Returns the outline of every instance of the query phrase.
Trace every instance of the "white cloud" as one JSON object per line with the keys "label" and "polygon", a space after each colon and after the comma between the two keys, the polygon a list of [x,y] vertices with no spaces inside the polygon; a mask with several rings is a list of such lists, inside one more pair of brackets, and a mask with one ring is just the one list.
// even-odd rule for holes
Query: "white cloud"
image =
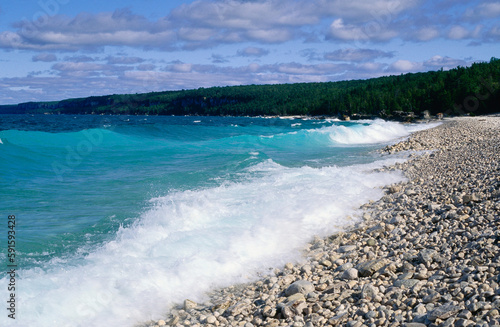
{"label": "white cloud", "polygon": [[345,24],[343,18],[335,19],[330,26],[328,37],[334,39],[345,41],[387,41],[398,36],[398,32],[391,30],[389,26],[373,21],[363,25]]}
{"label": "white cloud", "polygon": [[423,67],[421,63],[409,61],[410,60],[397,60],[397,61],[391,64],[388,69],[389,72],[403,73],[420,71]]}
{"label": "white cloud", "polygon": [[[291,41],[318,42],[325,39],[354,43],[385,42],[399,38],[409,41],[425,42],[439,37],[444,30],[450,40],[469,38],[481,39],[486,36],[476,32],[473,26],[462,25],[461,18],[452,16],[447,12],[429,12],[439,6],[447,10],[459,10],[459,4],[449,2],[432,5],[421,0],[384,0],[362,1],[327,0],[257,0],[253,1],[235,0],[198,0],[177,7],[165,16],[154,21],[125,9],[98,13],[82,13],[72,17],[61,15],[47,16],[41,24],[24,20],[12,25],[18,30],[0,32],[0,48],[42,51],[74,51],[102,49],[106,47],[121,46],[168,51],[187,49],[212,48],[225,44],[250,42],[268,44],[277,44]],[[486,30],[493,29],[489,22],[500,15],[500,5],[495,2],[485,2],[465,12],[463,17],[480,17]],[[330,21],[330,27],[325,26]]]}
{"label": "white cloud", "polygon": [[500,24],[499,26],[495,26],[491,28],[491,30],[487,33],[487,37],[492,40],[497,42],[500,41]]}
{"label": "white cloud", "polygon": [[319,11],[325,15],[342,17],[351,21],[365,23],[372,21],[387,24],[397,19],[398,15],[407,10],[415,7],[418,1],[412,0],[405,1],[395,0],[354,1],[334,0],[319,0],[314,3],[318,11]]}
{"label": "white cloud", "polygon": [[156,69],[156,65],[152,64],[141,64],[137,66],[136,69],[140,71],[152,71]]}
{"label": "white cloud", "polygon": [[435,27],[424,27],[419,29],[414,33],[414,37],[419,41],[428,41],[437,38],[440,34],[439,30]]}
{"label": "white cloud", "polygon": [[269,50],[263,49],[265,48],[253,47],[247,47],[247,48],[240,50],[237,53],[238,56],[249,57],[261,57],[265,56],[269,54]]}
{"label": "white cloud", "polygon": [[451,58],[447,56],[444,57],[439,55],[436,55],[431,58],[423,63],[424,66],[429,69],[433,69],[433,70],[442,68],[446,70],[448,70],[458,66],[467,66],[467,61]]}
{"label": "white cloud", "polygon": [[106,58],[108,63],[110,64],[114,64],[131,65],[144,62],[145,61],[143,58],[135,57],[118,57],[110,56]]}
{"label": "white cloud", "polygon": [[[0,78],[0,84],[4,90],[0,95],[0,103],[6,103],[48,100],[57,100],[73,97],[84,97],[88,96],[186,89],[201,87],[252,84],[310,82],[331,81],[376,77],[383,75],[422,71],[444,67],[446,69],[459,65],[468,65],[464,61],[444,56],[435,56],[421,62],[400,59],[390,64],[358,61],[335,63],[303,64],[296,62],[290,62],[271,64],[263,64],[253,63],[241,66],[221,66],[213,64],[203,65],[190,62],[175,61],[170,63],[161,70],[153,64],[126,65],[106,63],[107,57],[95,62],[58,62],[53,65],[54,73],[50,76],[44,75],[16,78]],[[42,93],[34,94],[32,90],[37,90]],[[29,85],[29,90],[21,88]]]}
{"label": "white cloud", "polygon": [[64,58],[65,61],[78,62],[91,62],[99,60],[97,58],[93,58],[89,56],[85,55],[80,55],[78,56],[69,56]]}
{"label": "white cloud", "polygon": [[184,73],[188,73],[192,71],[193,66],[192,64],[184,63],[176,63],[168,66],[167,69],[169,71]]}
{"label": "white cloud", "polygon": [[363,62],[370,61],[374,60],[378,58],[391,58],[395,55],[393,53],[379,50],[369,49],[361,49],[350,48],[346,49],[342,49],[327,53],[325,53],[324,58],[328,60],[335,61],[344,61]]}
{"label": "white cloud", "polygon": [[0,47],[10,49],[36,50],[40,51],[53,50],[76,51],[83,49],[92,49],[107,46],[165,47],[175,39],[175,33],[168,28],[164,21],[151,22],[141,16],[132,14],[129,10],[118,10],[112,13],[105,13],[93,14],[83,13],[78,15],[74,18],[58,15],[46,19],[43,24],[36,24],[26,20],[16,23],[17,32],[7,31],[0,33]]}
{"label": "white cloud", "polygon": [[447,35],[450,39],[457,40],[472,38],[477,38],[479,35],[481,31],[482,27],[481,25],[477,25],[473,30],[469,30],[462,26],[456,25],[451,27]]}
{"label": "white cloud", "polygon": [[453,26],[449,31],[448,36],[449,38],[454,39],[463,39],[468,37],[469,33],[464,27],[460,26]]}
{"label": "white cloud", "polygon": [[500,16],[500,2],[484,2],[486,3],[481,3],[474,8],[468,8],[464,14],[464,18],[475,21],[479,21],[483,19],[495,18]]}
{"label": "white cloud", "polygon": [[46,53],[42,53],[32,57],[32,61],[35,62],[41,61],[42,62],[52,62],[57,61],[57,56],[53,54]]}
{"label": "white cloud", "polygon": [[281,43],[297,39],[310,40],[316,39],[322,28],[321,23],[326,19],[333,19],[332,30],[328,37],[346,40],[386,40],[398,35],[388,27],[403,11],[415,6],[415,1],[386,0],[364,1],[296,0],[292,1],[278,0],[245,1],[241,0],[221,0],[217,1],[200,0],[187,4],[182,4],[165,17],[154,21],[125,9],[94,14],[82,13],[72,18],[64,15],[47,16],[42,24],[24,20],[13,25],[18,31],[5,31],[0,34],[0,47],[5,48],[44,51],[52,50],[75,51],[86,49],[95,49],[107,46],[124,46],[163,49],[163,50],[209,48],[225,43],[252,41],[267,43]]}

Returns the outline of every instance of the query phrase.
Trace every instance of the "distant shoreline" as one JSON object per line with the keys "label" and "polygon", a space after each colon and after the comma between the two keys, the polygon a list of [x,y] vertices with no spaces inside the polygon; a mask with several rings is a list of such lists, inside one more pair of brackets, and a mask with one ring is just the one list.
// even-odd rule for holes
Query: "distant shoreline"
{"label": "distant shoreline", "polygon": [[201,116],[325,116],[342,118],[347,117],[376,117],[393,120],[410,120],[424,117],[426,110],[432,116],[442,115],[447,116],[480,115],[495,113],[500,106],[500,59],[493,58],[488,62],[477,63],[465,68],[460,66],[453,69],[375,78],[364,80],[354,80],[334,82],[229,86],[133,94],[118,94],[86,97],[44,102],[29,102],[11,105],[0,105],[0,113],[21,114],[103,114]]}
{"label": "distant shoreline", "polygon": [[[162,116],[167,117],[171,116],[174,117],[194,117],[192,118],[201,117],[224,117],[261,118],[269,119],[271,118],[284,119],[300,119],[305,120],[310,119],[327,120],[352,121],[382,119],[388,121],[393,121],[405,123],[425,123],[435,121],[440,121],[446,118],[455,118],[453,117],[448,117],[440,118],[436,117],[422,118],[416,118],[410,120],[399,118],[372,116],[354,116],[347,119],[344,117],[321,115],[316,116],[306,115],[268,115],[246,116],[233,116],[229,115],[219,116],[184,115],[152,115],[144,114],[140,115],[126,114],[86,114],[78,113],[74,114],[64,113],[60,113],[56,114],[52,113],[0,113],[0,115],[29,115],[44,116],[48,115],[53,116],[111,116],[138,117],[147,117],[151,116],[162,117]],[[485,116],[491,115],[490,113]]]}

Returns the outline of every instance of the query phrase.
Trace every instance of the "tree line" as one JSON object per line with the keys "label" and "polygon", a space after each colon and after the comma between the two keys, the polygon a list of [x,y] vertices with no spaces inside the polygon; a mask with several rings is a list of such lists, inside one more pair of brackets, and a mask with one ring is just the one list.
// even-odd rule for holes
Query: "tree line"
{"label": "tree line", "polygon": [[187,90],[156,92],[137,94],[98,96],[50,102],[31,102],[14,105],[0,106],[0,113],[63,114],[116,114],[139,115],[203,115],[218,116],[301,115],[350,116],[354,115],[375,116],[386,118],[404,115],[420,116],[425,110],[432,114],[458,115],[471,114],[476,115],[500,112],[500,59],[493,58],[488,62],[473,63],[470,67],[457,67],[448,71],[441,70],[422,73],[413,73],[369,79],[334,82],[267,85],[253,85],[203,88]]}

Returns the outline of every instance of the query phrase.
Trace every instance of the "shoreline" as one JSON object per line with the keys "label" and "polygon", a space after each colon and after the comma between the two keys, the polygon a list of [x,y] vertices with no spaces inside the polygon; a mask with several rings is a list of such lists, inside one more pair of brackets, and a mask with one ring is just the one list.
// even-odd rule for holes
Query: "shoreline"
{"label": "shoreline", "polygon": [[150,322],[139,326],[287,326],[302,327],[332,325],[356,327],[369,326],[479,326],[500,325],[500,233],[497,229],[500,222],[500,116],[480,116],[448,119],[435,128],[416,132],[401,142],[386,147],[382,151],[388,154],[404,151],[424,151],[418,155],[411,155],[407,161],[381,170],[402,170],[408,181],[386,186],[386,194],[378,201],[362,205],[364,221],[343,232],[311,242],[305,250],[305,263],[297,264],[287,263],[284,268],[274,270],[274,274],[252,283],[216,290],[210,293],[210,301],[201,305],[188,300],[173,309],[162,320]]}

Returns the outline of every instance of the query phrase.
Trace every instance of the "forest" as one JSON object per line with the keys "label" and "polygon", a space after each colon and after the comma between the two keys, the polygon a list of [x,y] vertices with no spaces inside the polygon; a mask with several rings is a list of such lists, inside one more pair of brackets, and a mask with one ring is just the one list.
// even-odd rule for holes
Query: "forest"
{"label": "forest", "polygon": [[32,102],[0,106],[0,113],[21,114],[106,114],[153,115],[267,116],[282,115],[339,116],[364,116],[388,118],[409,117],[419,117],[425,112],[435,115],[439,113],[450,116],[463,115],[477,115],[500,112],[500,59],[493,58],[488,62],[473,63],[470,67],[458,67],[446,71],[442,70],[419,73],[413,73],[362,80],[355,80],[335,82],[268,85],[252,85],[204,88],[190,90],[168,91],[137,94],[98,96],[49,102]]}

